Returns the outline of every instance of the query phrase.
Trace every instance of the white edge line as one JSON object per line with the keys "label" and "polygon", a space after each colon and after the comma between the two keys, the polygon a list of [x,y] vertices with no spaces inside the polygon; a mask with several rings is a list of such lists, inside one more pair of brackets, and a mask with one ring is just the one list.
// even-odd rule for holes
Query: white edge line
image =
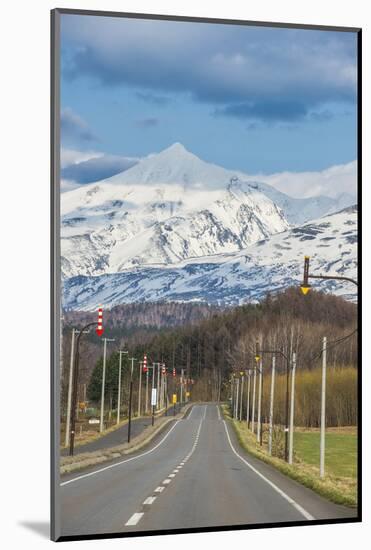
{"label": "white edge line", "polygon": [[134,513],[129,519],[126,523],[125,526],[127,526],[136,525],[140,520],[144,514],[143,512],[139,513]]}
{"label": "white edge line", "polygon": [[123,464],[140,458],[151,453],[157,449],[167,438],[179,422],[177,419],[175,423],[171,428],[164,437],[156,446],[149,450],[141,454],[105,467],[86,474],[81,475],[76,477],[72,479],[61,483],[60,486],[64,486],[74,482],[81,479],[92,476],[107,470],[114,468]]}
{"label": "white edge line", "polygon": [[238,453],[233,446],[230,437],[225,420],[223,420],[224,425],[228,440],[231,448],[235,455],[242,461],[255,473],[275,490],[279,494],[294,507],[308,520],[313,520],[316,519],[300,505],[294,500],[290,497],[276,485],[267,478],[254,467],[246,460],[240,455]]}
{"label": "white edge line", "polygon": [[191,416],[195,407],[195,405],[193,405],[191,411],[189,415],[186,419],[187,421]]}

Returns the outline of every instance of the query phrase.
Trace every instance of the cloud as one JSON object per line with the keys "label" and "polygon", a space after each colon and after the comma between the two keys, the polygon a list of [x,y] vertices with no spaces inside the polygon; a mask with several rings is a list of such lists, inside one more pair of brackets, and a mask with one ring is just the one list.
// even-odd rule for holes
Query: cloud
{"label": "cloud", "polygon": [[62,169],[73,164],[75,164],[94,158],[100,157],[105,154],[101,152],[91,151],[81,151],[62,147],[61,150],[60,159],[61,169]]}
{"label": "cloud", "polygon": [[268,122],[297,121],[305,118],[308,114],[308,110],[305,104],[295,101],[272,100],[270,101],[258,101],[254,103],[241,103],[229,105],[223,108],[217,109],[214,114],[218,116],[222,115],[253,120],[259,120],[263,119]]}
{"label": "cloud", "polygon": [[141,92],[143,101],[156,102],[158,98],[176,94],[187,94],[195,101],[211,104],[221,115],[270,121],[268,122],[302,120],[311,112],[318,112],[326,104],[354,104],[356,100],[356,33],[345,32],[271,28],[231,25],[223,25],[116,18],[104,18],[62,15],[62,42],[67,53],[63,59],[63,77],[70,80],[87,77],[104,86],[128,86]]}
{"label": "cloud", "polygon": [[335,198],[344,193],[350,194],[355,197],[357,193],[357,162],[353,161],[345,164],[333,166],[322,171],[304,172],[285,172],[268,175],[262,174],[251,176],[258,181],[263,181],[271,185],[277,189],[295,198],[305,198],[323,195]]}
{"label": "cloud", "polygon": [[139,91],[135,93],[135,94],[137,98],[147,103],[161,107],[167,106],[169,104],[174,100],[170,97],[159,95],[147,92],[141,92]]}
{"label": "cloud", "polygon": [[105,152],[91,151],[82,151],[61,147],[61,193],[72,190],[83,185],[106,179],[130,168],[139,162],[141,158],[106,154]]}
{"label": "cloud", "polygon": [[126,170],[138,163],[138,159],[136,158],[107,155],[103,155],[66,166],[61,171],[61,177],[66,180],[74,182],[78,184],[85,184],[90,183],[108,178],[116,174]]}
{"label": "cloud", "polygon": [[78,139],[87,142],[98,141],[98,138],[90,128],[83,118],[82,118],[71,109],[72,108],[67,107],[61,110],[61,131],[62,139],[68,140],[71,139]]}
{"label": "cloud", "polygon": [[140,127],[141,128],[151,128],[157,126],[159,123],[159,119],[154,117],[149,117],[147,118],[137,119],[135,122],[136,126]]}

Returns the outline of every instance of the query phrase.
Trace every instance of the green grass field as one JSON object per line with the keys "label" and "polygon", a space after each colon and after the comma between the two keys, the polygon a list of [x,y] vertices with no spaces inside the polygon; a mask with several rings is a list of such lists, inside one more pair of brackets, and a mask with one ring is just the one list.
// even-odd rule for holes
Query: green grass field
{"label": "green grass field", "polygon": [[[341,477],[356,478],[357,474],[357,435],[353,433],[342,432],[340,431],[330,431],[326,433],[326,443],[325,466],[326,473]],[[318,431],[305,431],[294,433],[294,447],[296,455],[300,460],[308,464],[319,467],[320,435]]]}
{"label": "green grass field", "polygon": [[263,446],[257,443],[256,436],[247,427],[246,422],[240,422],[231,418],[230,409],[224,404],[222,410],[224,416],[231,424],[235,430],[240,444],[251,454],[276,468],[283,473],[335,503],[353,507],[357,505],[357,430],[355,426],[335,428],[327,428],[326,433],[326,447],[325,478],[319,478],[319,451],[320,435],[318,429],[296,428],[294,436],[294,462],[291,466],[282,459],[275,456],[269,456],[267,450],[267,428],[263,433]]}

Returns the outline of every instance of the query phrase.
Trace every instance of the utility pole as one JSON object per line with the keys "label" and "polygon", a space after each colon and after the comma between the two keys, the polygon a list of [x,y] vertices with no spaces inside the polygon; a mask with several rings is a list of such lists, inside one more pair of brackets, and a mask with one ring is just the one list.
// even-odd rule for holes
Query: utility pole
{"label": "utility pole", "polygon": [[230,400],[231,407],[231,411],[233,417],[234,405],[234,378],[232,373],[231,377],[230,382],[231,402]]}
{"label": "utility pole", "polygon": [[251,375],[250,368],[247,372],[248,379],[247,394],[247,400],[246,407],[247,411],[246,414],[247,428],[249,428],[250,416],[250,393],[251,379]]}
{"label": "utility pole", "polygon": [[[153,391],[155,387],[155,375],[156,363],[153,363],[153,365],[152,370],[153,368],[152,375],[152,393],[151,398],[152,416],[152,427],[154,424],[154,418],[155,408],[156,404],[152,401],[155,401],[152,399]],[[157,394],[156,396],[156,401],[157,399]]]}
{"label": "utility pole", "polygon": [[275,364],[276,358],[274,354],[272,357],[272,367],[271,378],[270,401],[269,424],[269,429],[268,450],[268,454],[272,456],[272,450],[273,428],[273,420],[274,400],[274,396],[275,374]]}
{"label": "utility pole", "polygon": [[72,327],[71,348],[70,360],[69,383],[68,388],[67,409],[66,424],[65,443],[66,448],[69,442],[70,432],[71,407],[72,394],[73,376],[74,349],[75,334],[77,331]]}
{"label": "utility pole", "polygon": [[146,386],[145,393],[145,414],[148,414],[148,382],[149,372],[147,368],[146,373]]}
{"label": "utility pole", "polygon": [[132,407],[132,399],[133,381],[134,361],[136,361],[136,359],[132,357],[130,358],[131,364],[130,379],[129,398],[129,402],[128,423],[128,443],[130,442],[131,436],[131,427]]}
{"label": "utility pole", "polygon": [[166,372],[165,376],[165,380],[164,382],[165,388],[164,387],[165,396],[165,416],[167,416],[168,404],[168,375]]}
{"label": "utility pole", "polygon": [[103,356],[103,366],[102,381],[101,402],[100,424],[100,432],[102,433],[104,429],[104,406],[105,388],[106,366],[106,357],[107,341],[112,342],[114,341],[114,339],[110,339],[105,337],[106,338],[103,338],[104,347]]}
{"label": "utility pole", "polygon": [[242,372],[241,379],[241,388],[240,403],[239,420],[242,421],[242,413],[243,397],[244,379],[244,375]]}
{"label": "utility pole", "polygon": [[[73,389],[74,367],[74,351],[75,335],[79,335],[81,331],[74,328],[72,330],[71,346],[70,363],[69,380],[68,393],[67,406],[66,429],[65,445],[68,446],[70,438],[71,414],[72,395]],[[88,334],[90,330],[82,330],[83,334]]]}
{"label": "utility pole", "polygon": [[117,424],[119,424],[120,420],[120,413],[121,393],[121,381],[122,361],[122,354],[128,354],[128,351],[125,351],[119,350],[119,365],[118,384],[118,388],[117,409]]}
{"label": "utility pole", "polygon": [[253,388],[252,407],[252,416],[251,429],[252,433],[254,433],[255,423],[255,408],[256,388],[256,366],[253,370]]}
{"label": "utility pole", "polygon": [[322,375],[321,398],[321,413],[320,436],[320,476],[322,479],[325,475],[325,438],[326,416],[326,379],[327,357],[327,339],[325,336],[323,339],[322,362]]}
{"label": "utility pole", "polygon": [[237,421],[238,419],[238,408],[240,393],[240,380],[241,379],[237,378],[236,399],[236,410],[235,417]]}
{"label": "utility pole", "polygon": [[261,428],[262,430],[261,421],[261,415],[262,395],[262,359],[260,359],[259,364],[260,365],[259,372],[259,385],[258,400],[258,404],[257,425],[257,442],[261,442]]}
{"label": "utility pole", "polygon": [[138,393],[138,417],[142,416],[141,415],[141,394],[142,376],[142,364],[143,364],[140,360],[139,365],[139,374]]}
{"label": "utility pole", "polygon": [[157,365],[157,384],[156,389],[157,387],[156,398],[156,405],[157,411],[159,408],[159,398],[160,376],[160,368],[161,364],[159,362]]}
{"label": "utility pole", "polygon": [[291,394],[290,417],[290,421],[289,444],[289,464],[293,464],[293,447],[294,425],[294,418],[295,396],[295,384],[296,362],[296,353],[292,353],[292,361],[291,384]]}
{"label": "utility pole", "polygon": [[180,399],[181,405],[183,402],[183,392],[184,374],[184,370],[182,367],[181,371],[181,375],[180,392]]}

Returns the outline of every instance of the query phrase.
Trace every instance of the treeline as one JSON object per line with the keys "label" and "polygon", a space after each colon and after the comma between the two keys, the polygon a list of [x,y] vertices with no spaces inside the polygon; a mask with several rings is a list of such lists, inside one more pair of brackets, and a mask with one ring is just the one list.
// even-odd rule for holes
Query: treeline
{"label": "treeline", "polygon": [[[327,370],[326,382],[326,422],[328,426],[352,426],[357,425],[357,369],[353,367],[336,368],[329,366]],[[320,413],[322,372],[319,368],[310,371],[306,370],[297,370],[295,381],[295,426],[319,428],[320,424]],[[274,425],[285,425],[286,376],[282,374],[275,377],[274,408]],[[263,375],[262,408],[262,418],[264,423],[269,423],[269,411],[271,380],[270,370],[268,367]],[[243,418],[246,418],[247,400],[247,379],[245,381],[242,406]],[[253,376],[250,378],[250,395],[252,387]],[[251,394],[250,396],[250,408],[251,406]]]}
{"label": "treeline", "polygon": [[[104,323],[107,329],[123,329],[127,330],[133,328],[146,327],[154,329],[160,329],[166,327],[173,327],[187,324],[191,324],[200,320],[210,318],[212,315],[223,311],[223,308],[202,303],[155,302],[155,303],[146,302],[144,303],[123,304],[116,306],[111,309],[104,309]],[[68,311],[64,311],[64,318],[66,325],[86,324],[95,321],[97,316],[97,312]]]}
{"label": "treeline", "polygon": [[[163,361],[169,368],[184,369],[187,377],[197,380],[191,392],[193,399],[225,400],[229,397],[230,387],[229,382],[231,374],[254,366],[255,344],[258,339],[263,350],[279,349],[288,357],[294,351],[297,355],[297,377],[307,371],[309,375],[320,368],[323,335],[328,339],[328,365],[335,369],[342,369],[357,366],[357,306],[338,297],[311,290],[307,296],[303,296],[299,288],[291,288],[282,293],[266,297],[262,302],[224,310],[200,304],[138,304],[134,306],[119,306],[110,312],[111,324],[105,324],[105,335],[116,340],[108,345],[108,359],[118,365],[118,359],[111,355],[119,349],[127,349],[131,355],[139,360],[147,353],[149,363]],[[87,336],[82,344],[80,357],[81,373],[80,382],[88,388],[92,378],[92,372],[102,354],[102,344],[94,334]],[[65,400],[69,364],[70,338],[69,331],[73,325],[81,327],[85,321],[89,321],[92,314],[75,314],[67,313],[68,324],[63,341],[64,372],[62,383],[62,405]],[[278,381],[286,369],[286,361],[278,354],[276,364]],[[269,373],[272,353],[263,353],[263,365],[265,372]],[[172,326],[150,327],[157,318],[165,325],[174,317]],[[114,403],[116,373],[112,374],[112,398]],[[96,379],[95,397],[99,398],[99,372]],[[133,318],[143,324],[139,327],[133,325]],[[355,400],[349,407],[356,411]],[[309,392],[306,398],[306,407],[310,400]],[[119,313],[127,317],[119,321]],[[88,391],[92,399],[94,394]]]}

